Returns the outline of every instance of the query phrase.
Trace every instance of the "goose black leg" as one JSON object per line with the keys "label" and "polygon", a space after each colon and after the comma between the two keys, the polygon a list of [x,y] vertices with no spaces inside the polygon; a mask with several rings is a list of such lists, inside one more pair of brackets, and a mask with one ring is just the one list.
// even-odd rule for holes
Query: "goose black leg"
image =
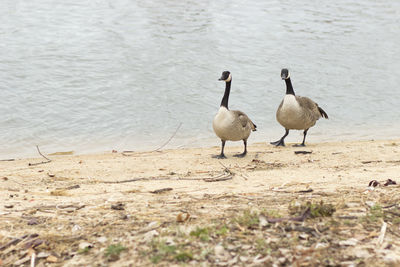
{"label": "goose black leg", "polygon": [[277,146],[285,146],[284,140],[289,133],[289,129],[285,129],[286,132],[285,133],[283,137],[279,140],[274,142],[270,142],[270,144]]}
{"label": "goose black leg", "polygon": [[212,156],[213,158],[224,159],[227,157],[224,155],[224,150],[225,142],[226,142],[225,140],[221,140],[222,144],[221,153],[220,155],[216,155]]}
{"label": "goose black leg", "polygon": [[244,146],[244,152],[240,154],[235,154],[234,157],[236,157],[243,158],[247,153],[247,140],[243,140]]}
{"label": "goose black leg", "polygon": [[303,142],[300,144],[295,144],[294,147],[305,147],[305,142],[306,136],[308,129],[306,129],[305,131],[304,129],[303,136],[304,134],[303,138]]}

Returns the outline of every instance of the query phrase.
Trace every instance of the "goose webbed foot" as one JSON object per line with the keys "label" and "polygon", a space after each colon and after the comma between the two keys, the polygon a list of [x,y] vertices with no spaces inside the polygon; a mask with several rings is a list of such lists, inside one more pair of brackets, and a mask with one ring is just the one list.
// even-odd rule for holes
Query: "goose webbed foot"
{"label": "goose webbed foot", "polygon": [[247,152],[243,152],[243,153],[233,155],[233,157],[235,157],[242,158],[246,156]]}
{"label": "goose webbed foot", "polygon": [[213,155],[212,158],[222,159],[226,159],[226,156],[224,154],[224,149],[226,141],[225,140],[221,140],[221,145],[222,143],[221,149],[221,153],[218,155]]}
{"label": "goose webbed foot", "polygon": [[213,155],[212,158],[222,159],[226,159],[227,158],[223,153],[218,155]]}
{"label": "goose webbed foot", "polygon": [[237,154],[234,155],[234,157],[242,158],[245,157],[246,153],[247,155],[247,139],[244,139],[243,142],[244,146],[244,150],[243,153]]}
{"label": "goose webbed foot", "polygon": [[270,142],[270,144],[277,146],[285,146],[284,140],[289,133],[289,129],[285,129],[285,133],[284,136],[282,136],[280,140],[274,142]]}
{"label": "goose webbed foot", "polygon": [[285,146],[284,140],[280,139],[280,140],[274,142],[270,142],[271,145],[280,146]]}
{"label": "goose webbed foot", "polygon": [[303,147],[307,146],[303,143],[299,144],[294,144],[293,147]]}

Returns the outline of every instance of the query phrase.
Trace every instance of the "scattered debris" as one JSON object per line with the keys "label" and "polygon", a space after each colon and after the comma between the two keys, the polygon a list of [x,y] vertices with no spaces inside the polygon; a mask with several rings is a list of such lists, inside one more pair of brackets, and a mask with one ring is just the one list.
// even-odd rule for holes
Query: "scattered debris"
{"label": "scattered debris", "polygon": [[160,194],[168,191],[172,191],[174,189],[169,187],[168,188],[164,188],[152,191],[149,192],[155,194]]}
{"label": "scattered debris", "polygon": [[183,213],[179,213],[177,216],[176,221],[180,223],[188,221],[190,217],[190,214],[186,212],[181,212]]}
{"label": "scattered debris", "polygon": [[116,210],[125,210],[125,204],[123,203],[119,203],[111,205],[111,209]]}
{"label": "scattered debris", "polygon": [[313,152],[311,151],[294,151],[295,154],[310,154]]}
{"label": "scattered debris", "polygon": [[93,248],[93,244],[87,242],[83,242],[81,243],[80,243],[78,247],[80,250],[84,250],[90,248],[88,249]]}
{"label": "scattered debris", "polygon": [[43,155],[40,150],[37,144],[36,146],[37,150],[40,155],[48,161],[44,161],[37,163],[29,163],[28,165],[30,166],[34,166],[43,164],[50,163],[52,160]]}
{"label": "scattered debris", "polygon": [[63,188],[57,188],[57,190],[69,190],[76,189],[80,188],[80,185],[72,185],[74,186],[70,186]]}
{"label": "scattered debris", "polygon": [[297,191],[297,193],[309,193],[315,191],[311,188],[309,188],[309,189]]}
{"label": "scattered debris", "polygon": [[279,169],[287,166],[286,164],[278,162],[274,162],[270,163],[263,161],[265,160],[253,159],[246,167],[247,170],[266,170]]}
{"label": "scattered debris", "polygon": [[222,181],[231,180],[233,177],[233,175],[227,175],[227,176],[216,178],[204,178],[203,180],[206,182],[215,182]]}
{"label": "scattered debris", "polygon": [[369,182],[368,187],[376,187],[380,185],[380,184],[377,180],[373,180]]}
{"label": "scattered debris", "polygon": [[[376,180],[371,180],[368,185],[368,187],[376,187],[381,185],[381,183]],[[388,181],[387,179],[383,185],[385,186],[394,185],[398,184],[395,182],[397,181],[391,180],[393,179],[388,179]]]}
{"label": "scattered debris", "polygon": [[363,161],[360,163],[364,164],[377,163],[379,163],[383,161],[381,160],[370,160],[368,161]]}
{"label": "scattered debris", "polygon": [[394,181],[390,179],[388,179],[384,184],[384,186],[393,185],[395,185],[398,184]]}
{"label": "scattered debris", "polygon": [[57,263],[58,262],[58,258],[57,257],[53,255],[49,255],[46,259],[47,262],[52,263]]}
{"label": "scattered debris", "polygon": [[358,241],[359,242],[358,240],[354,238],[350,238],[350,239],[339,241],[339,245],[342,246],[353,246],[357,245]]}
{"label": "scattered debris", "polygon": [[387,223],[385,222],[383,222],[381,228],[380,234],[377,240],[377,246],[380,246],[378,247],[382,246],[384,239],[387,227]]}
{"label": "scattered debris", "polygon": [[36,218],[31,218],[27,223],[27,225],[35,225],[39,224],[39,220]]}
{"label": "scattered debris", "polygon": [[55,190],[53,191],[52,192],[51,190],[50,195],[55,196],[67,196],[69,195],[67,191],[63,190]]}
{"label": "scattered debris", "polygon": [[324,204],[322,200],[318,203],[316,203],[308,202],[304,204],[300,204],[296,203],[293,206],[292,202],[289,206],[289,213],[292,214],[300,214],[304,212],[304,210],[309,210],[309,214],[311,218],[322,217],[330,217],[336,210],[336,208],[331,204]]}

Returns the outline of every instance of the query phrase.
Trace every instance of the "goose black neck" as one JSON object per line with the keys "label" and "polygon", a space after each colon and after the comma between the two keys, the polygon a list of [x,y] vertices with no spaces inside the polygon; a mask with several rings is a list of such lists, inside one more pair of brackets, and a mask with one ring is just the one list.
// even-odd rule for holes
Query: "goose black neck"
{"label": "goose black neck", "polygon": [[291,79],[289,78],[287,79],[285,79],[286,85],[286,94],[290,94],[295,95],[291,81]]}
{"label": "goose black neck", "polygon": [[221,106],[226,107],[228,110],[228,103],[230,91],[231,85],[231,81],[227,82],[226,81],[226,86],[224,95],[221,102]]}

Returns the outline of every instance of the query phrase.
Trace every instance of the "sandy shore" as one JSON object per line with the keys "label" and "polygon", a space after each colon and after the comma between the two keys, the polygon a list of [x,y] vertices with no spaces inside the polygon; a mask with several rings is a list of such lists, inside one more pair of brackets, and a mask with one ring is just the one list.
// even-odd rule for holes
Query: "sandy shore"
{"label": "sandy shore", "polygon": [[[0,248],[1,262],[6,266],[25,259],[26,264],[30,263],[32,251],[43,256],[37,259],[38,265],[54,261],[73,266],[92,264],[109,265],[148,265],[151,261],[170,265],[172,260],[166,257],[157,262],[140,253],[150,247],[151,239],[163,235],[163,227],[174,225],[190,228],[214,220],[227,219],[230,214],[249,209],[279,211],[283,217],[288,216],[288,203],[295,201],[324,201],[334,204],[336,208],[335,217],[346,214],[357,217],[367,216],[369,209],[378,204],[382,207],[390,205],[399,213],[400,187],[395,185],[377,187],[373,190],[367,190],[368,183],[372,180],[383,182],[389,179],[400,182],[400,140],[317,143],[299,149],[291,146],[277,148],[264,143],[250,144],[248,155],[242,159],[231,157],[243,148],[229,143],[225,151],[227,159],[219,160],[210,157],[219,153],[219,147],[169,150],[157,152],[108,153],[91,155],[52,155],[50,163],[28,166],[45,160],[40,158],[0,162]],[[376,222],[376,227],[369,231],[376,234],[368,238],[368,229],[353,237],[354,229],[337,233],[339,240],[353,240],[354,244],[340,246],[336,249],[345,253],[353,253],[353,257],[336,259],[340,261],[357,262],[387,264],[400,263],[400,226],[395,217],[389,223],[379,251],[372,251],[371,246],[376,247],[376,240],[385,217]],[[183,264],[200,264],[213,265],[224,261],[219,259],[215,241],[210,243],[210,257],[190,256]],[[10,245],[6,243],[26,234],[38,234],[43,243],[28,251],[21,242]],[[120,242],[126,249],[118,257],[111,259],[105,256],[107,246]],[[229,263],[234,257],[233,251],[230,258],[226,255],[226,265],[242,265],[257,264],[253,254]],[[271,263],[279,260],[282,255],[260,253]],[[93,247],[81,253],[85,248],[82,242],[89,242]],[[173,264],[180,264],[180,259],[172,258]],[[306,151],[310,154],[296,154],[295,151]],[[355,255],[353,249],[363,251]],[[258,264],[266,264],[266,260]]]}

